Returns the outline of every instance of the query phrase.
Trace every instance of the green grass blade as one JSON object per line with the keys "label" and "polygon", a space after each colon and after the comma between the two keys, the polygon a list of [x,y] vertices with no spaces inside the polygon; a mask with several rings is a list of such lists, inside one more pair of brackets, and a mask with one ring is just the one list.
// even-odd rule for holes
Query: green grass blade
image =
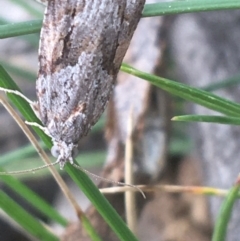
{"label": "green grass blade", "polygon": [[191,101],[198,104],[227,115],[235,117],[240,117],[240,104],[233,102],[210,93],[184,84],[173,81],[153,75],[140,71],[125,64],[121,65],[121,70],[125,72],[146,80],[152,84],[172,94],[180,97],[186,100]]}
{"label": "green grass blade", "polygon": [[92,241],[102,241],[102,240],[98,234],[97,234],[95,229],[93,227],[89,221],[86,217],[86,216],[83,215],[79,218],[81,218],[81,223],[83,226],[85,231],[86,229],[89,236]]}
{"label": "green grass blade", "polygon": [[231,215],[233,207],[234,204],[236,199],[238,198],[239,188],[240,188],[239,183],[239,179],[236,184],[230,189],[229,193],[225,199],[221,207],[217,220],[215,224],[214,230],[212,238],[212,241],[225,241],[226,239],[227,228]]}
{"label": "green grass blade", "polygon": [[185,115],[181,116],[176,116],[172,118],[173,121],[177,121],[198,122],[205,122],[212,123],[225,124],[236,125],[240,125],[240,118],[234,117],[223,116],[219,116],[201,115]]}
{"label": "green grass blade", "polygon": [[[24,198],[25,200],[33,206],[47,217],[51,219],[64,226],[68,224],[67,220],[64,218],[52,207],[44,200],[26,186],[18,180],[12,176],[8,176],[0,175],[0,179],[9,187],[14,191]],[[0,167],[0,171],[2,172],[5,171],[1,168]]]}
{"label": "green grass blade", "polygon": [[235,9],[240,8],[240,2],[237,0],[210,0],[212,1],[206,0],[191,0],[181,1],[177,0],[177,1],[162,2],[160,3],[146,4],[144,8],[143,15],[143,17],[149,17],[166,15],[173,14],[178,14],[196,12],[222,10]]}
{"label": "green grass blade", "polygon": [[[106,199],[100,192],[98,188],[94,185],[90,178],[83,172],[76,169],[68,163],[65,168],[67,171],[70,170],[72,171],[68,172],[74,181],[80,188],[91,202],[101,215],[108,224],[116,234],[119,238],[120,240],[125,241],[136,241],[137,239],[129,229],[121,218]],[[76,173],[73,176],[72,173]]]}
{"label": "green grass blade", "polygon": [[[31,46],[36,47],[39,45],[39,38],[36,34],[34,35],[26,35],[28,36],[22,35],[21,38],[23,39],[31,45]],[[0,29],[2,25],[8,25],[13,23],[8,21],[7,20],[0,17]],[[6,26],[3,28],[4,30],[3,36],[5,36]],[[1,36],[1,32],[0,31],[0,36]],[[0,38],[1,40],[1,37]]]}
{"label": "green grass blade", "polygon": [[40,32],[40,29],[42,25],[42,20],[31,20],[33,21],[28,21],[24,22],[7,24],[3,25],[0,25],[0,39],[19,36],[36,33]]}
{"label": "green grass blade", "polygon": [[55,241],[60,240],[55,235],[51,233],[38,221],[10,198],[2,191],[0,189],[0,207],[13,219],[24,229],[28,231],[32,235],[40,240],[49,241]]}
{"label": "green grass blade", "polygon": [[[150,4],[146,4],[143,11],[143,17],[147,17],[160,16],[170,14],[174,14],[185,13],[205,11],[220,10],[235,9],[240,8],[240,2],[237,0],[210,0],[212,1],[206,0],[191,0],[189,1],[181,1],[165,2]],[[3,38],[11,37],[29,34],[40,32],[40,29],[42,25],[42,20],[32,20],[32,21],[17,23],[12,24],[0,25],[0,39]]]}

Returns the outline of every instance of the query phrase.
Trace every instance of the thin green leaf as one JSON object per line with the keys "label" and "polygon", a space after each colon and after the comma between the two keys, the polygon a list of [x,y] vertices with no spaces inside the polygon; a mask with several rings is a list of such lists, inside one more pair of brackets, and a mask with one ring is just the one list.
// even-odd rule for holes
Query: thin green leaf
{"label": "thin green leaf", "polygon": [[197,122],[205,122],[212,123],[225,124],[236,125],[240,125],[240,118],[234,117],[223,116],[219,116],[201,115],[185,115],[181,116],[177,116],[172,118],[173,121],[180,121]]}
{"label": "thin green leaf", "polygon": [[[74,181],[80,188],[91,202],[101,215],[108,224],[116,234],[119,238],[120,240],[125,241],[136,241],[137,239],[129,229],[115,210],[110,204],[105,197],[101,194],[99,190],[93,183],[89,177],[83,172],[78,170],[68,163],[65,168],[68,172]],[[68,171],[71,170],[71,172]],[[72,174],[75,173],[74,175]]]}
{"label": "thin green leaf", "polygon": [[226,239],[227,228],[231,215],[233,208],[233,206],[235,202],[238,197],[239,189],[240,189],[239,180],[238,180],[236,184],[231,188],[221,207],[218,217],[216,221],[213,234],[212,241],[225,241]]}
{"label": "thin green leaf", "polygon": [[[150,4],[146,4],[143,11],[143,17],[147,17],[160,16],[170,14],[174,14],[185,13],[205,11],[220,10],[235,9],[240,8],[240,2],[237,0],[210,0],[212,1],[206,0],[191,0],[189,1],[181,1],[165,2]],[[40,29],[42,24],[42,20],[31,20],[33,21],[4,25],[0,25],[0,39],[3,38],[11,37],[29,34],[40,32]]]}
{"label": "thin green leaf", "polygon": [[24,22],[7,24],[3,25],[0,25],[0,39],[2,39],[6,38],[13,37],[30,34],[37,33],[39,32],[42,25],[42,20],[31,20],[33,21],[28,21]]}
{"label": "thin green leaf", "polygon": [[233,102],[210,93],[184,84],[173,81],[153,75],[140,71],[136,69],[125,64],[121,65],[121,70],[125,72],[133,75],[139,77],[148,81],[154,85],[170,93],[180,97],[186,100],[191,101],[198,104],[227,115],[235,117],[240,117],[240,104]]}
{"label": "thin green leaf", "polygon": [[[25,200],[33,206],[47,217],[51,219],[64,226],[68,224],[67,220],[64,218],[52,207],[44,200],[25,185],[15,178],[11,176],[8,176],[0,175],[0,179],[9,187],[14,191],[24,198]],[[2,172],[5,171],[1,168],[0,167],[0,171]]]}
{"label": "thin green leaf", "polygon": [[102,241],[102,240],[96,232],[96,231],[93,227],[89,221],[86,217],[86,216],[83,215],[79,218],[81,218],[81,222],[84,228],[85,231],[86,229],[89,236],[92,241]]}
{"label": "thin green leaf", "polygon": [[54,234],[49,232],[43,225],[28,213],[21,207],[16,203],[2,191],[0,189],[0,207],[13,219],[24,229],[28,231],[32,235],[40,240],[49,241],[55,241],[60,240]]}
{"label": "thin green leaf", "polygon": [[143,15],[143,17],[149,17],[166,15],[173,14],[178,14],[196,12],[222,10],[235,9],[240,8],[240,2],[237,0],[210,0],[212,1],[206,0],[191,0],[181,1],[177,0],[177,1],[162,2],[160,3],[146,4],[144,8]]}
{"label": "thin green leaf", "polygon": [[[33,35],[27,35],[29,36],[22,35],[21,38],[28,42],[30,44],[34,47],[37,47],[39,43],[39,37],[35,34]],[[13,24],[11,23],[5,19],[4,19],[0,17],[0,27],[1,29],[1,25],[6,25]],[[2,29],[5,29],[3,33],[3,37],[5,34],[6,26]],[[0,33],[0,40],[1,38],[1,31]]]}

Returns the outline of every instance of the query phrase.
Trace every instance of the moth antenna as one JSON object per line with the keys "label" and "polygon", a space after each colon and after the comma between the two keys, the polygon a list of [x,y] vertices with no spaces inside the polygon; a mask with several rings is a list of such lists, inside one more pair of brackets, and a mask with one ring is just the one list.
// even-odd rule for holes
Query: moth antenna
{"label": "moth antenna", "polygon": [[38,171],[45,168],[50,167],[48,166],[53,166],[59,163],[58,159],[56,162],[48,164],[35,168],[25,170],[19,171],[4,172],[0,172],[0,175],[17,175],[26,173]]}
{"label": "moth antenna", "polygon": [[145,200],[146,198],[146,197],[143,191],[138,187],[134,185],[121,182],[115,181],[99,176],[88,171],[80,166],[75,164],[76,163],[71,164],[77,169],[82,171],[87,174],[95,178],[100,179],[109,183],[111,183],[123,186],[127,186],[137,189],[142,195]]}

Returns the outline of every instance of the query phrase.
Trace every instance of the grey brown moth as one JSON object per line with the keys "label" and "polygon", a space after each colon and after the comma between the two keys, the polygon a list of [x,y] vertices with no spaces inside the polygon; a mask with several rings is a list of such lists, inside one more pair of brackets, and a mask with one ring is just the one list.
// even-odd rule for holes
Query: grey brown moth
{"label": "grey brown moth", "polygon": [[44,130],[52,139],[53,144],[52,153],[56,158],[62,169],[67,161],[73,162],[73,156],[78,146],[79,139],[86,134],[97,121],[105,109],[113,89],[114,85],[121,63],[129,45],[130,41],[140,19],[145,0],[48,0],[43,21],[41,32],[39,52],[39,70],[36,85],[38,102],[31,103],[35,112],[43,123],[44,128],[35,123],[27,123],[39,127]]}

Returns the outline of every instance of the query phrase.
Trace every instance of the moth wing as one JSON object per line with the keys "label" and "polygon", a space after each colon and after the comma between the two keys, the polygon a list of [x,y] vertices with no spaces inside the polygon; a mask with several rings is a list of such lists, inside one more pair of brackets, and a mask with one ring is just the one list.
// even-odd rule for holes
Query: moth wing
{"label": "moth wing", "polygon": [[145,1],[141,0],[130,1],[126,0],[102,0],[80,1],[67,0],[63,1],[49,1],[46,9],[41,32],[41,39],[39,51],[39,70],[37,82],[37,89],[41,119],[46,126],[54,119],[58,123],[64,123],[75,111],[79,110],[79,105],[85,104],[84,115],[82,122],[82,131],[87,131],[98,119],[104,110],[113,88],[116,77],[134,31],[141,16],[142,9]]}

